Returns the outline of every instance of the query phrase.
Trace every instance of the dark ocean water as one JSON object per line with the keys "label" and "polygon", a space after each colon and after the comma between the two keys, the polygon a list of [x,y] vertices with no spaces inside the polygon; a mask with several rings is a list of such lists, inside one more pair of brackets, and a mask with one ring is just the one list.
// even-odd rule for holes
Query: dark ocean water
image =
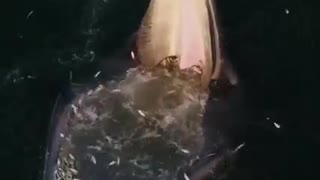
{"label": "dark ocean water", "polygon": [[[2,19],[0,74],[0,94],[1,144],[0,155],[4,168],[1,172],[4,179],[13,179],[38,180],[42,173],[50,116],[59,93],[66,99],[71,98],[70,91],[71,85],[79,84],[94,85],[103,80],[112,79],[135,64],[128,62],[129,52],[125,50],[128,46],[131,35],[138,26],[147,4],[145,0],[110,0],[105,2],[101,0],[50,0],[40,1],[36,0],[24,1],[2,2]],[[247,125],[244,132],[238,133],[236,125],[225,123],[222,128],[232,141],[246,141],[246,147],[240,155],[235,165],[237,169],[230,178],[237,179],[247,179],[278,180],[298,178],[303,179],[318,179],[317,165],[319,160],[320,138],[316,98],[317,94],[317,59],[314,55],[316,44],[316,35],[319,31],[315,5],[310,2],[294,0],[275,0],[263,1],[245,0],[241,1],[229,0],[217,0],[217,6],[226,57],[233,63],[243,83],[245,101],[251,112],[242,121]],[[215,110],[208,102],[209,117]],[[104,70],[98,78],[93,77],[99,70]],[[226,117],[222,115],[219,120],[223,121],[234,117]]]}

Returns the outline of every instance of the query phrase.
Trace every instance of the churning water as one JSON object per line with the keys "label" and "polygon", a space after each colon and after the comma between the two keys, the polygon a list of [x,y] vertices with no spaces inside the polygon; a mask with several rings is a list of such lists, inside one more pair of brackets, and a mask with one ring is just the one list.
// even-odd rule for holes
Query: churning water
{"label": "churning water", "polygon": [[110,81],[86,92],[81,93],[64,111],[61,118],[67,118],[68,124],[66,133],[60,135],[63,141],[60,148],[55,175],[57,179],[61,178],[69,180],[78,178],[87,180],[110,179],[158,179],[175,179],[179,170],[189,164],[200,152],[204,144],[204,138],[202,128],[202,117],[205,103],[207,99],[207,94],[200,92],[198,86],[198,77],[177,71],[170,72],[165,69],[149,72],[135,68],[127,71],[126,77],[119,81]]}

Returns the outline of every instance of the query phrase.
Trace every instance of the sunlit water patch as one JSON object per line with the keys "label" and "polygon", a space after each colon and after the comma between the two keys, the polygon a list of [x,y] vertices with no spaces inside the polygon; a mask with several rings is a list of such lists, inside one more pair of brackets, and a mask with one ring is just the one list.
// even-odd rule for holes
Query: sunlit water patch
{"label": "sunlit water patch", "polygon": [[207,94],[202,94],[197,85],[198,81],[197,77],[190,77],[177,71],[171,72],[161,69],[156,72],[142,72],[137,69],[130,69],[124,79],[118,82],[112,81],[102,84],[96,88],[80,94],[65,110],[61,117],[68,119],[68,129],[65,134],[60,134],[63,141],[61,145],[55,173],[56,178],[73,179],[77,178],[87,180],[110,179],[175,179],[180,168],[188,165],[200,152],[204,144],[203,132],[201,127],[204,104],[207,98]]}

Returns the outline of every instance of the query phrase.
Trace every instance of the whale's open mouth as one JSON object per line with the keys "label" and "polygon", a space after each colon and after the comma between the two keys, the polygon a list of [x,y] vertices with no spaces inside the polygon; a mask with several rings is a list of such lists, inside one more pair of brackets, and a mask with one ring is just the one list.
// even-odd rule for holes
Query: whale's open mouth
{"label": "whale's open mouth", "polygon": [[198,83],[197,79],[187,78],[179,71],[170,71],[166,68],[158,68],[154,71],[146,71],[157,75],[142,74],[138,68],[131,68],[123,80],[109,82],[96,88],[80,94],[66,107],[59,118],[65,122],[65,132],[60,131],[60,141],[57,158],[54,162],[54,175],[57,179],[90,179],[95,180],[103,178],[113,180],[120,179],[153,180],[168,179],[175,179],[182,168],[188,167],[201,152],[205,142],[205,136],[201,125],[204,108],[207,96],[192,85]]}

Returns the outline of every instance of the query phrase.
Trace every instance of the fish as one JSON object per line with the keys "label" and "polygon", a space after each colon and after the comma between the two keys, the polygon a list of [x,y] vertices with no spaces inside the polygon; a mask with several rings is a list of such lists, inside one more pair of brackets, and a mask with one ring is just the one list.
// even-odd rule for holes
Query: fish
{"label": "fish", "polygon": [[208,91],[209,85],[212,80],[227,79],[232,85],[236,85],[238,81],[235,71],[230,62],[223,58],[215,6],[214,1],[210,0],[150,0],[149,5],[136,34],[136,39],[134,47],[135,58],[139,61],[142,67],[150,69],[160,66],[169,67],[174,63],[178,70],[185,71],[190,70],[201,76],[201,88]]}

